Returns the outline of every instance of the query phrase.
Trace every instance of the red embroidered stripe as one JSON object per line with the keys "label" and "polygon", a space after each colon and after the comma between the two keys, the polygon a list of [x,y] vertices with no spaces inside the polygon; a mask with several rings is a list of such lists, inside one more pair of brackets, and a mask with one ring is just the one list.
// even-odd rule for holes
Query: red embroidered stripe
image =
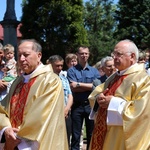
{"label": "red embroidered stripe", "polygon": [[[92,137],[91,142],[91,146],[90,144],[91,150],[103,150],[103,146],[107,130],[107,120],[106,122],[107,116],[107,108],[100,108],[98,111],[95,124]],[[114,94],[117,89],[121,84],[123,80],[127,75],[121,76],[116,75],[114,79],[115,80],[111,80],[113,81],[109,83],[108,89],[109,89],[105,95],[114,95]]]}
{"label": "red embroidered stripe", "polygon": [[26,102],[27,98],[30,88],[34,82],[36,78],[31,79],[28,83],[23,83],[23,81],[20,82],[17,86],[14,92],[10,102],[10,118],[12,127],[15,127],[16,128],[21,125],[23,119],[23,115],[24,109]]}

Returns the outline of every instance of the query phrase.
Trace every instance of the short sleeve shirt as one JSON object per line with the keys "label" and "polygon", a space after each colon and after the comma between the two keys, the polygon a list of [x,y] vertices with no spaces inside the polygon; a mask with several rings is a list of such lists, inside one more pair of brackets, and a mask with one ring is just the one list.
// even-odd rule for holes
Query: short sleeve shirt
{"label": "short sleeve shirt", "polygon": [[[67,77],[70,83],[72,82],[70,81],[73,81],[83,83],[93,83],[93,80],[101,78],[100,77],[100,75],[97,69],[91,66],[90,67],[87,63],[86,69],[85,67],[84,70],[80,64],[76,64],[78,65],[72,67],[68,69],[67,73]],[[92,92],[90,91],[86,91],[84,92],[75,92],[73,93],[74,101],[82,101],[87,100],[89,95]]]}
{"label": "short sleeve shirt", "polygon": [[62,83],[64,91],[64,99],[65,97],[64,101],[65,107],[67,105],[68,101],[68,95],[71,94],[72,94],[72,92],[70,88],[70,86],[68,80],[65,76],[61,75],[59,75],[59,76],[62,81]]}

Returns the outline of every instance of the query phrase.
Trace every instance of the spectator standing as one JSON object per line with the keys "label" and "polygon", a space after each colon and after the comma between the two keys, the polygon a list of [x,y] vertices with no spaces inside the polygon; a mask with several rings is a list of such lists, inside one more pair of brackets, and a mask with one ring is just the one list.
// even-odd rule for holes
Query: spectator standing
{"label": "spectator standing", "polygon": [[150,55],[150,50],[148,49],[146,49],[145,52],[146,57],[145,58],[145,67],[147,71],[148,69],[149,67],[150,69],[150,61],[149,63]]}
{"label": "spectator standing", "polygon": [[89,120],[89,116],[91,109],[89,104],[88,97],[92,90],[92,85],[93,80],[100,77],[99,73],[97,69],[90,66],[89,67],[88,61],[90,54],[89,49],[90,48],[81,46],[76,53],[78,58],[78,64],[68,69],[67,74],[73,94],[73,105],[71,110],[72,122],[72,132],[71,149],[74,150],[79,150],[79,146],[81,134],[82,126],[84,119],[85,119],[86,130],[87,140],[87,148],[88,150],[90,139],[92,134],[94,123],[93,121]]}
{"label": "spectator standing", "polygon": [[138,63],[143,63],[145,67],[145,70],[148,74],[150,77],[150,68],[145,66],[149,65],[149,61],[145,59],[147,58],[145,51],[143,51],[139,50],[139,56]]}
{"label": "spectator standing", "polygon": [[103,76],[105,74],[102,69],[101,61],[98,61],[93,67],[97,68],[97,69],[99,72],[100,76]]}
{"label": "spectator standing", "polygon": [[93,81],[93,89],[100,84],[105,82],[106,79],[115,72],[116,72],[116,69],[114,65],[114,61],[113,57],[109,56],[105,56],[107,57],[102,58],[101,63],[101,68],[104,73],[104,75],[99,78],[101,79],[97,79]]}
{"label": "spectator standing", "polygon": [[[4,68],[5,62],[3,61],[4,55],[3,46],[0,42],[0,93],[1,93],[7,90],[7,82],[3,82],[2,80],[3,76],[4,72],[3,74],[2,68]],[[1,96],[0,98],[0,102],[2,100]]]}
{"label": "spectator standing", "polygon": [[3,47],[4,55],[4,60],[5,60],[3,68],[1,68],[1,70],[3,73],[2,79],[1,79],[3,83],[7,85],[7,89],[0,93],[0,101],[2,101],[8,93],[11,85],[13,81],[14,81],[17,76],[16,65],[16,60],[14,58],[14,46],[11,45],[11,44],[7,44]]}
{"label": "spectator standing", "polygon": [[[69,68],[76,65],[77,63],[77,55],[73,53],[70,53],[66,55],[65,60],[67,67]],[[62,75],[66,77],[67,77],[67,71],[63,71],[63,69],[60,73],[60,75]]]}
{"label": "spectator standing", "polygon": [[64,98],[63,92],[62,83],[60,79],[53,71],[50,65],[44,65],[41,63],[42,51],[41,45],[36,41],[31,39],[21,41],[18,47],[18,62],[20,68],[24,73],[17,77],[13,83],[8,94],[0,106],[0,136],[1,146],[4,142],[4,149],[7,150],[21,149],[44,150],[68,150],[66,131],[64,116],[64,102],[63,98]]}
{"label": "spectator standing", "polygon": [[[101,79],[97,79],[93,81],[93,90],[99,85],[105,82],[108,77],[112,75],[112,74],[116,72],[117,69],[116,69],[114,65],[114,61],[113,57],[107,56],[103,58],[102,58],[101,62],[103,73],[104,71],[104,75],[99,78]],[[96,115],[99,106],[97,102],[96,102],[93,109],[92,109],[89,117],[90,119],[94,119],[96,117],[95,113]]]}
{"label": "spectator standing", "polygon": [[65,76],[61,75],[60,74],[61,70],[62,71],[64,63],[64,61],[62,57],[58,55],[53,55],[49,57],[49,62],[52,66],[54,73],[55,73],[59,76],[62,81],[64,92],[64,110],[66,125],[67,132],[68,142],[69,147],[70,147],[70,143],[71,129],[71,118],[70,113],[71,107],[73,103],[73,98],[72,94],[68,80]]}
{"label": "spectator standing", "polygon": [[146,57],[145,58],[145,67],[148,74],[150,77],[150,49],[146,49],[145,52]]}
{"label": "spectator standing", "polygon": [[150,141],[148,137],[150,137],[150,132],[149,130],[150,126],[149,122],[150,118],[149,107],[150,109],[150,97],[149,99],[150,91],[150,78],[145,70],[144,64],[137,64],[139,55],[137,46],[133,42],[129,40],[122,40],[115,46],[113,54],[115,67],[119,70],[107,79],[105,83],[98,86],[95,89],[90,95],[89,98],[91,106],[94,104],[94,100],[96,100],[100,106],[98,110],[90,146],[90,150],[145,150],[149,149],[150,145]]}
{"label": "spectator standing", "polygon": [[[139,54],[138,63],[144,63],[144,65],[146,61],[146,55],[145,51],[139,50]],[[145,69],[146,69],[146,65],[145,65]]]}

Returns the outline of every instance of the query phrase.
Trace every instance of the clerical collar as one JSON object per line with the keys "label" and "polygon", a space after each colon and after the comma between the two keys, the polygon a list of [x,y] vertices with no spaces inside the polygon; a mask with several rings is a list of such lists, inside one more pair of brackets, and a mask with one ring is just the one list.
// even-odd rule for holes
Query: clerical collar
{"label": "clerical collar", "polygon": [[42,62],[32,73],[27,75],[23,74],[22,76],[24,77],[24,83],[27,83],[32,75],[34,75],[32,74],[43,66]]}
{"label": "clerical collar", "polygon": [[136,63],[132,65],[126,69],[121,71],[117,71],[117,75],[120,76],[124,74],[128,69],[133,67],[139,64]]}

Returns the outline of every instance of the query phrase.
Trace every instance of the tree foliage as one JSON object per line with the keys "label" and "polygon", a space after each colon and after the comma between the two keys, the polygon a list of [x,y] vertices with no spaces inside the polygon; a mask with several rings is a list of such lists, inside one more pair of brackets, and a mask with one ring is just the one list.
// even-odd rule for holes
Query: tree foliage
{"label": "tree foliage", "polygon": [[115,34],[115,38],[116,36],[118,40],[125,39],[129,39],[135,42],[139,48],[143,48],[150,47],[150,16],[150,0],[120,0],[118,4],[118,8],[116,12],[116,20],[118,23],[118,29]]}
{"label": "tree foliage", "polygon": [[23,24],[20,30],[23,36],[23,38],[33,38],[38,40],[42,44],[44,57],[46,59],[51,55],[56,54],[60,54],[63,58],[67,52],[74,52],[76,48],[80,45],[84,44],[88,44],[87,35],[83,22],[83,4],[82,0],[49,0],[24,0],[23,5],[23,15],[21,19],[22,24]]}
{"label": "tree foliage", "polygon": [[149,26],[150,18],[150,0],[119,0],[117,7],[113,2],[113,0],[88,0],[83,6],[83,0],[23,0],[23,14],[21,20],[22,24],[21,31],[23,38],[34,38],[38,40],[42,45],[43,49],[44,59],[46,59],[51,55],[58,54],[64,57],[66,53],[71,52],[75,52],[75,49],[80,45],[85,45],[90,46],[90,49],[92,56],[89,62],[93,64],[99,61],[103,57],[110,54],[113,49],[116,42],[122,39],[131,39],[136,43],[139,48],[150,48],[150,24]]}
{"label": "tree foliage", "polygon": [[88,38],[93,56],[94,61],[93,59],[92,61],[96,63],[96,62],[101,60],[101,58],[106,56],[110,54],[113,48],[116,41],[113,37],[113,34],[116,27],[116,25],[114,17],[114,13],[116,9],[115,5],[112,2],[112,0],[91,0],[85,3],[85,15],[84,17],[85,27],[87,30],[88,34]]}

